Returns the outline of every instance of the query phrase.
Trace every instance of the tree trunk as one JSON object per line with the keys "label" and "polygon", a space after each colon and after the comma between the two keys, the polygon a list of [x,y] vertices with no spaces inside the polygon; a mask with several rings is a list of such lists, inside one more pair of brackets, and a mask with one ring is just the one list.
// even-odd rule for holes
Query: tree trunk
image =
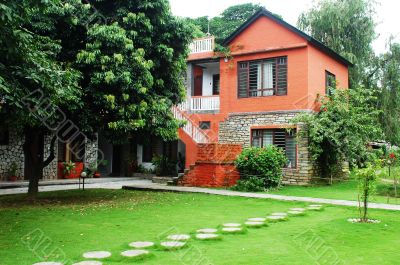
{"label": "tree trunk", "polygon": [[25,128],[25,141],[24,145],[25,161],[25,178],[29,180],[28,193],[30,197],[35,197],[38,191],[39,178],[42,178],[43,172],[43,157],[44,139],[44,135],[42,131],[38,128]]}
{"label": "tree trunk", "polygon": [[25,163],[25,168],[24,172],[25,178],[29,180],[28,193],[29,197],[36,197],[37,193],[38,193],[39,181],[43,176],[43,169],[54,160],[55,156],[54,149],[57,137],[55,136],[52,138],[50,146],[50,154],[48,158],[44,161],[44,131],[38,128],[25,128],[25,141],[24,145]]}

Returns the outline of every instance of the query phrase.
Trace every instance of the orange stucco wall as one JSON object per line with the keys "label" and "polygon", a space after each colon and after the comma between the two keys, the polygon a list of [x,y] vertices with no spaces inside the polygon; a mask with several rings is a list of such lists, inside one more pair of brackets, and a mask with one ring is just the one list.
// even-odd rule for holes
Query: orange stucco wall
{"label": "orange stucco wall", "polygon": [[[315,100],[318,94],[325,95],[325,70],[335,74],[339,88],[348,88],[348,67],[320,50],[295,33],[266,17],[261,17],[230,42],[233,58],[226,63],[222,57],[220,61],[220,112],[216,114],[193,114],[189,116],[197,124],[201,121],[211,121],[211,129],[206,131],[214,141],[218,140],[219,123],[225,120],[230,113],[255,112],[262,112],[284,110],[311,110],[316,109]],[[288,79],[287,95],[281,96],[242,98],[237,98],[237,70],[238,62],[252,60],[271,58],[287,55]]]}

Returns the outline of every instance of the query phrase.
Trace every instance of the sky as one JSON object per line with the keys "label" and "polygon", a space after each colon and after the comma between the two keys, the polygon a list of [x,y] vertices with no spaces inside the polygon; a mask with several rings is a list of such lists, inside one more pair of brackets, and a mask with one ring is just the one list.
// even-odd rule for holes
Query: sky
{"label": "sky", "polygon": [[[285,21],[295,26],[299,15],[304,11],[308,10],[312,5],[314,1],[312,0],[226,0],[169,0],[173,14],[177,16],[190,17],[196,17],[205,16],[214,17],[219,15],[224,10],[230,6],[249,2],[258,3],[265,7],[272,12],[281,15]],[[376,30],[379,36],[374,42],[373,46],[375,53],[379,54],[384,52],[387,50],[386,45],[388,38],[392,35],[394,36],[396,41],[400,42],[400,16],[399,12],[400,8],[400,0],[376,0],[377,4],[376,9],[375,22],[377,23]]]}

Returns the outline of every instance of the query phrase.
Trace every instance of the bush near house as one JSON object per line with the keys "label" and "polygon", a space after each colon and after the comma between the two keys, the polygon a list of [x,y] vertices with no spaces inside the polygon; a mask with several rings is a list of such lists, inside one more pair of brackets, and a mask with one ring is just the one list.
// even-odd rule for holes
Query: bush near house
{"label": "bush near house", "polygon": [[240,173],[241,177],[234,189],[238,190],[255,191],[278,186],[280,184],[282,176],[282,169],[288,162],[286,157],[282,149],[272,145],[263,148],[251,147],[243,150],[236,160],[235,164]]}

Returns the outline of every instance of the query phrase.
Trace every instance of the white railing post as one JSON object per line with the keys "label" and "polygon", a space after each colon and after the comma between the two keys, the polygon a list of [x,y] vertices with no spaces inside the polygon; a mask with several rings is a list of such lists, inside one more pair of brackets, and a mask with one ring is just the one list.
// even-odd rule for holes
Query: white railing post
{"label": "white railing post", "polygon": [[201,97],[192,97],[191,100],[191,108],[189,108],[193,111],[215,111],[220,109],[220,97],[218,96],[205,96]]}
{"label": "white railing post", "polygon": [[190,47],[191,53],[198,53],[207,52],[211,52],[214,50],[215,42],[215,38],[212,36],[208,36],[210,37],[206,37],[198,39],[193,40],[189,47]]}
{"label": "white railing post", "polygon": [[208,135],[201,130],[198,126],[194,124],[194,122],[177,107],[173,105],[172,110],[172,112],[175,118],[179,120],[185,120],[186,122],[182,129],[197,143],[209,143],[210,141]]}

